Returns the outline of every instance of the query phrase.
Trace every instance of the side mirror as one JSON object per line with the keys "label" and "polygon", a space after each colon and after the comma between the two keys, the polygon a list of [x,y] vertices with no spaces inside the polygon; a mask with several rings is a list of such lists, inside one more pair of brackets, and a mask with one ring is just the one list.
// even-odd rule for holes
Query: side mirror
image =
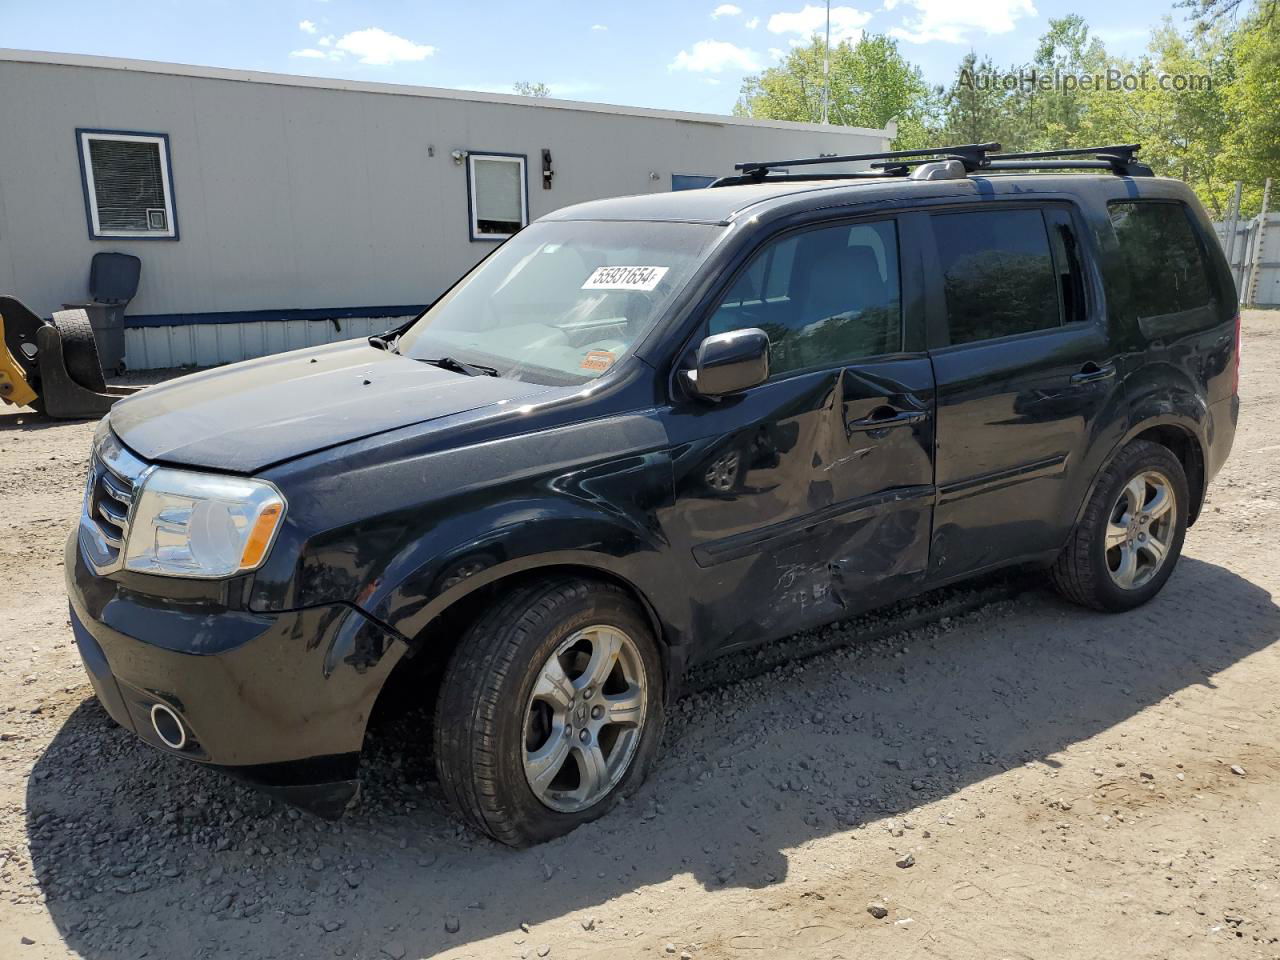
{"label": "side mirror", "polygon": [[709,336],[698,346],[695,369],[682,371],[684,382],[694,395],[709,398],[718,398],[739,392],[764,382],[769,377],[769,338],[765,332],[757,328],[748,328]]}

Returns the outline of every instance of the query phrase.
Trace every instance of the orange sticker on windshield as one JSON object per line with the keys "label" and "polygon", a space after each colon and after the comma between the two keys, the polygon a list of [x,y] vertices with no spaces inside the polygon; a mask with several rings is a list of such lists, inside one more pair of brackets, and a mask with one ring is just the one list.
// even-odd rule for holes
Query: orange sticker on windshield
{"label": "orange sticker on windshield", "polygon": [[601,371],[607,370],[614,362],[615,358],[612,352],[604,350],[592,350],[587,353],[581,363],[581,368],[586,370]]}

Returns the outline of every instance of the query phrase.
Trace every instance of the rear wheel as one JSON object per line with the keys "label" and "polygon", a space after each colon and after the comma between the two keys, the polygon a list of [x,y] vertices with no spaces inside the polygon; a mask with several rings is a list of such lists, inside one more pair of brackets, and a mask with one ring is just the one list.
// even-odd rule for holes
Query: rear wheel
{"label": "rear wheel", "polygon": [[662,669],[657,644],[646,617],[627,593],[610,583],[556,578],[519,587],[472,625],[447,669],[437,704],[435,757],[440,781],[449,801],[474,826],[504,843],[519,846],[554,838],[604,814],[626,791],[642,782],[660,739],[663,718]]}
{"label": "rear wheel", "polygon": [[1157,594],[1172,573],[1183,545],[1190,502],[1187,482],[1181,463],[1166,447],[1146,441],[1135,441],[1121,451],[1100,477],[1086,509],[1050,574],[1056,587],[1067,598],[1094,609],[1118,611],[1134,608]]}

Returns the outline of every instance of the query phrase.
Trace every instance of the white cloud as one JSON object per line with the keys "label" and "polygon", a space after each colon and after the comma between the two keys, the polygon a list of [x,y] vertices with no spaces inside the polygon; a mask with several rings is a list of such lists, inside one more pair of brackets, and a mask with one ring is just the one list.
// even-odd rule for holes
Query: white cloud
{"label": "white cloud", "polygon": [[716,7],[711,14],[712,18],[731,17],[742,15],[742,9],[734,4],[730,3],[723,3]]}
{"label": "white cloud", "polygon": [[760,17],[753,17],[746,21],[744,25],[746,29],[753,30],[759,26],[760,21]]}
{"label": "white cloud", "polygon": [[375,27],[347,33],[335,42],[335,49],[358,57],[361,63],[376,65],[390,65],[400,62],[412,62],[421,61],[434,54],[435,48],[429,45],[418,44]]}
{"label": "white cloud", "polygon": [[289,55],[295,58],[318,59],[325,59],[331,56],[323,51],[311,48],[293,50]]}
{"label": "white cloud", "polygon": [[596,23],[598,24],[593,24],[590,28],[592,31],[603,32],[609,29],[607,25]]}
{"label": "white cloud", "polygon": [[298,26],[301,31],[308,34],[315,34],[317,31],[317,25],[312,21],[305,19],[299,22]]}
{"label": "white cloud", "polygon": [[316,43],[320,46],[327,47],[331,46],[335,38],[333,35],[328,35],[319,39]]}
{"label": "white cloud", "polygon": [[[802,9],[792,12],[779,12],[770,16],[767,25],[769,31],[776,34],[792,33],[801,35],[807,40],[813,33],[825,33],[827,12],[825,7],[807,4]],[[830,11],[831,38],[834,44],[845,40],[855,44],[862,36],[862,28],[870,19],[873,14],[848,6],[833,6]],[[898,0],[886,0],[886,5]]]}
{"label": "white cloud", "polygon": [[710,40],[702,40],[693,44],[691,50],[681,50],[668,69],[698,72],[719,73],[727,69],[737,69],[743,71],[754,71],[761,67],[755,51],[722,41]]}
{"label": "white cloud", "polygon": [[926,43],[936,41],[951,43],[966,43],[971,33],[1002,34],[1013,31],[1019,18],[1037,16],[1037,11],[1032,0],[984,0],[980,3],[957,3],[952,0],[885,0],[885,9],[890,11],[901,4],[913,8],[915,13],[904,18],[903,25],[889,30],[891,36],[913,43]]}
{"label": "white cloud", "polygon": [[768,54],[771,59],[778,60],[782,60],[786,55],[785,51],[779,48],[773,47],[768,49]]}

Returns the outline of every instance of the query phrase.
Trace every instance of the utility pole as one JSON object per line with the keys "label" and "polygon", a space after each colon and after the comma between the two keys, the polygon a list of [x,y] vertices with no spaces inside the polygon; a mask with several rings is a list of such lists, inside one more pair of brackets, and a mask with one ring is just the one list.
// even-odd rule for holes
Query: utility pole
{"label": "utility pole", "polygon": [[830,64],[830,0],[826,1],[826,28],[824,54],[823,69],[824,82],[823,87],[821,122],[825,126],[829,121],[829,110],[830,88],[829,80]]}

